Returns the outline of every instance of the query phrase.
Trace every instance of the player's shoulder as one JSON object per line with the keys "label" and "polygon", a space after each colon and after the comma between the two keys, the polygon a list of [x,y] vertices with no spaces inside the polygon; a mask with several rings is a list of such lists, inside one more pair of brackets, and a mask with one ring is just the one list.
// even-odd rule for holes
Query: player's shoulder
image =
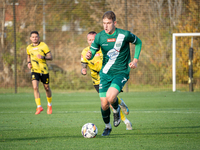
{"label": "player's shoulder", "polygon": [[43,42],[41,42],[40,41],[39,46],[47,46],[47,44]]}
{"label": "player's shoulder", "polygon": [[46,54],[47,53],[51,51],[50,50],[48,46],[45,42],[40,42],[38,46],[40,48],[44,50]]}
{"label": "player's shoulder", "polygon": [[117,32],[125,35],[129,35],[131,32],[130,31],[118,28],[116,28]]}
{"label": "player's shoulder", "polygon": [[86,54],[90,49],[89,45],[88,47],[87,47],[82,50],[82,54]]}
{"label": "player's shoulder", "polygon": [[82,53],[87,53],[90,49],[89,45],[88,47],[84,48],[82,51]]}
{"label": "player's shoulder", "polygon": [[122,34],[125,35],[125,39],[129,40],[132,39],[133,39],[133,40],[137,38],[136,35],[135,35],[129,31],[127,30],[119,29],[118,27],[117,32],[118,34]]}
{"label": "player's shoulder", "polygon": [[32,44],[29,44],[27,47],[27,49],[31,49],[29,48],[33,47]]}

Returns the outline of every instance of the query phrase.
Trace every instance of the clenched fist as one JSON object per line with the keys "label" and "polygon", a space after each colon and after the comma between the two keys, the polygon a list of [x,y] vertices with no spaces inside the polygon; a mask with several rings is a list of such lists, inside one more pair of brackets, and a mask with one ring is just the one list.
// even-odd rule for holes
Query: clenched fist
{"label": "clenched fist", "polygon": [[85,58],[86,56],[86,59],[90,60],[89,59],[91,58],[92,54],[91,50],[90,52],[89,50],[86,54]]}
{"label": "clenched fist", "polygon": [[129,63],[129,67],[133,69],[137,68],[137,65],[138,59],[134,58],[134,60],[133,61]]}

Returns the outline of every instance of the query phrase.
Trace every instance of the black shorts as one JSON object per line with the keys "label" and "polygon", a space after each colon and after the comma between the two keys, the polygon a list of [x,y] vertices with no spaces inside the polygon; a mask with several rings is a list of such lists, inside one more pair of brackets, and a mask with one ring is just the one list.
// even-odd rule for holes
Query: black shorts
{"label": "black shorts", "polygon": [[48,74],[44,74],[32,72],[31,75],[32,81],[35,80],[39,81],[40,79],[42,83],[45,84],[49,84],[49,72]]}
{"label": "black shorts", "polygon": [[94,85],[94,87],[99,94],[99,83],[98,85]]}

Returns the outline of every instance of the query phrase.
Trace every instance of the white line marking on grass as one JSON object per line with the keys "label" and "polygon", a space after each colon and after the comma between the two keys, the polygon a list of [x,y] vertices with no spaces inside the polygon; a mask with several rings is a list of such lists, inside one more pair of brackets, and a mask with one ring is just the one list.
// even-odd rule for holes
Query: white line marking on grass
{"label": "white line marking on grass", "polygon": [[[130,113],[172,113],[177,114],[175,113],[180,114],[200,114],[200,112],[194,111],[187,112],[181,111],[138,111],[130,110]],[[53,113],[55,114],[64,113],[100,113],[100,111],[54,111]],[[14,112],[8,111],[10,112],[2,112],[4,111],[0,112],[0,114],[24,114],[29,113],[27,114],[32,113],[36,113],[34,112],[22,111],[18,112]]]}
{"label": "white line marking on grass", "polygon": [[190,112],[176,111],[171,112],[173,111],[135,111],[132,113],[178,113],[182,114],[180,113],[185,114],[190,114],[195,113],[199,114],[200,112]]}

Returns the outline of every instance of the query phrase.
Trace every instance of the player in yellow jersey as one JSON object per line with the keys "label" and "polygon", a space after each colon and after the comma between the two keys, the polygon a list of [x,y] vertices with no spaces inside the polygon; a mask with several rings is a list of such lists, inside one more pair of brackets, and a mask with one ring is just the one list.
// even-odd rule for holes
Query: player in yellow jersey
{"label": "player in yellow jersey", "polygon": [[[93,59],[91,60],[87,60],[85,57],[86,53],[90,50],[90,47],[95,38],[95,37],[97,33],[93,31],[92,31],[87,34],[87,41],[89,45],[89,46],[84,49],[81,54],[81,60],[82,66],[81,73],[84,75],[88,74],[87,73],[87,66],[88,66],[91,72],[91,76],[92,78],[93,84],[97,92],[99,93],[99,89],[100,79],[99,73],[102,67],[103,55],[101,51],[101,49],[97,51]],[[132,130],[132,125],[131,123],[122,112],[123,111],[120,111],[121,119],[126,125],[126,130]],[[121,108],[126,115],[130,114],[129,113],[129,109],[128,108],[122,99],[121,100],[120,97],[118,102]],[[112,106],[111,107],[112,109]]]}
{"label": "player in yellow jersey", "polygon": [[42,82],[46,92],[47,102],[48,102],[47,109],[47,114],[52,114],[52,94],[51,90],[49,86],[49,76],[48,67],[46,61],[47,60],[53,60],[52,55],[48,47],[44,42],[40,42],[39,39],[39,33],[36,31],[32,31],[30,34],[30,39],[32,43],[33,44],[28,45],[27,50],[27,56],[28,68],[31,69],[31,75],[34,92],[35,101],[37,106],[36,113],[34,114],[40,114],[43,109],[41,105],[40,95],[39,90],[39,79]]}

